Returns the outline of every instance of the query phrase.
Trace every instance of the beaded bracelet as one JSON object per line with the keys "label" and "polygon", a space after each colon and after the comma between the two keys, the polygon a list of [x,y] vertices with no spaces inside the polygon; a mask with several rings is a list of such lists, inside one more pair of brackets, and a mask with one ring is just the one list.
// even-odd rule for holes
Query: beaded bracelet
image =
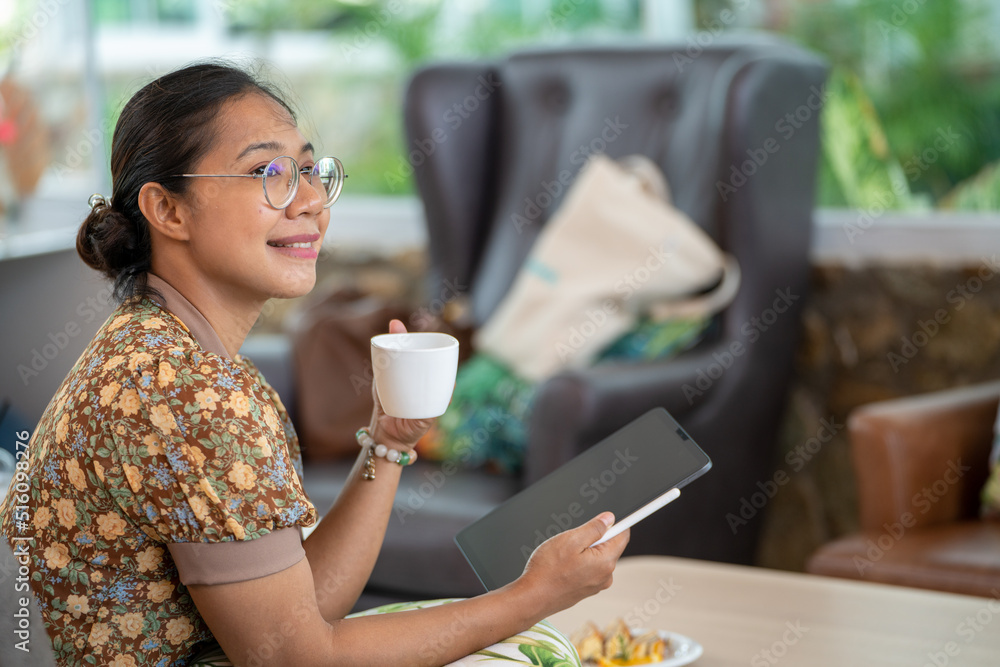
{"label": "beaded bracelet", "polygon": [[404,466],[414,463],[417,458],[416,452],[402,451],[390,448],[383,444],[377,444],[369,432],[367,428],[360,428],[356,433],[356,439],[359,445],[368,448],[362,478],[366,480],[375,480],[374,457],[384,458],[389,461]]}

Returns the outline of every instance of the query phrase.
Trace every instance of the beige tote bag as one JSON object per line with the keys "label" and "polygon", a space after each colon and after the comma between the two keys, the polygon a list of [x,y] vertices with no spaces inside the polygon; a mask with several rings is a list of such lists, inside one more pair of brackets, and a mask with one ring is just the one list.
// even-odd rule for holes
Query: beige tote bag
{"label": "beige tote bag", "polygon": [[642,313],[658,318],[712,316],[731,302],[739,288],[739,269],[734,259],[725,255],[702,229],[670,204],[666,182],[656,164],[642,156],[630,156],[617,162],[598,154],[583,167],[559,209],[546,224],[505,298],[474,338],[475,347],[507,364],[518,376],[537,382],[567,367],[587,367],[601,350],[630,329]]}

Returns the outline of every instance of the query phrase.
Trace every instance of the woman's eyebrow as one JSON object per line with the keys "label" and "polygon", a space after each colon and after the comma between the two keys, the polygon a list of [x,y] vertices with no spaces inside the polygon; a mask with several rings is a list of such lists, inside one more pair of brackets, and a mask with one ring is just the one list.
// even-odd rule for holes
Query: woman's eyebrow
{"label": "woman's eyebrow", "polygon": [[[261,150],[267,150],[273,153],[277,153],[283,150],[283,145],[275,141],[268,141],[264,142],[257,142],[246,147],[237,157],[235,161],[237,162],[250,153]],[[306,142],[301,148],[300,153],[313,152],[315,148],[311,142]]]}
{"label": "woman's eyebrow", "polygon": [[245,148],[243,150],[237,157],[235,161],[238,161],[247,155],[255,151],[266,150],[276,153],[282,150],[283,145],[275,141],[267,141],[265,142],[259,142],[251,144]]}

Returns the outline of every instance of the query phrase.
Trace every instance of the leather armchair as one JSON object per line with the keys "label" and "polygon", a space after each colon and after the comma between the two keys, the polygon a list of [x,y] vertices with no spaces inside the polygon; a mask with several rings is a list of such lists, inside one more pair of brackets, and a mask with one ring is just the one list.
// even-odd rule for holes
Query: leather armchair
{"label": "leather armchair", "polygon": [[[532,415],[525,472],[517,479],[419,463],[405,473],[383,547],[370,581],[368,604],[393,599],[479,594],[483,589],[453,543],[456,532],[517,491],[654,406],[665,406],[712,457],[715,468],[691,489],[692,500],[648,518],[633,533],[630,553],[666,554],[747,563],[753,560],[760,520],[733,530],[726,519],[772,470],[777,426],[785,400],[807,282],[818,143],[818,116],[827,66],[811,54],[781,41],[760,38],[736,43],[718,43],[693,56],[683,47],[605,48],[525,51],[495,62],[432,65],[414,73],[406,93],[404,118],[410,157],[428,225],[431,266],[429,295],[462,293],[476,325],[485,321],[504,295],[544,223],[589,152],[604,151],[613,158],[641,152],[659,163],[669,182],[674,202],[739,259],[744,277],[740,293],[700,346],[668,362],[608,365],[560,374],[541,386]],[[305,488],[322,512],[334,498],[349,467],[345,462],[306,465]],[[253,350],[246,350],[273,384],[272,374],[288,373],[286,364],[266,362]]]}
{"label": "leather armchair", "polygon": [[811,558],[806,568],[812,573],[996,598],[1000,589],[1000,522],[979,520],[979,495],[989,473],[988,461],[1000,396],[1000,382],[986,384],[870,404],[854,411],[848,421],[852,457],[857,478],[861,531],[822,546]]}

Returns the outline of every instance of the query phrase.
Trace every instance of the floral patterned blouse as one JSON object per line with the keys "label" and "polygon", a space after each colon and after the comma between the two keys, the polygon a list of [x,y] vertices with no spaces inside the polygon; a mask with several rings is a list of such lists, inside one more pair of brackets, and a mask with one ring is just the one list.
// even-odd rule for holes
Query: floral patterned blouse
{"label": "floral patterned blouse", "polygon": [[[61,664],[92,664],[118,667],[184,665],[198,643],[212,636],[197,611],[168,548],[250,541],[315,523],[318,514],[301,487],[301,460],[297,438],[280,399],[249,360],[206,351],[180,319],[153,299],[144,299],[119,307],[106,322],[60,386],[30,440],[26,460],[30,491],[21,495],[12,487],[0,509],[0,532],[14,545],[29,544],[32,588],[55,653]],[[34,541],[21,543],[10,538],[28,536]]]}

